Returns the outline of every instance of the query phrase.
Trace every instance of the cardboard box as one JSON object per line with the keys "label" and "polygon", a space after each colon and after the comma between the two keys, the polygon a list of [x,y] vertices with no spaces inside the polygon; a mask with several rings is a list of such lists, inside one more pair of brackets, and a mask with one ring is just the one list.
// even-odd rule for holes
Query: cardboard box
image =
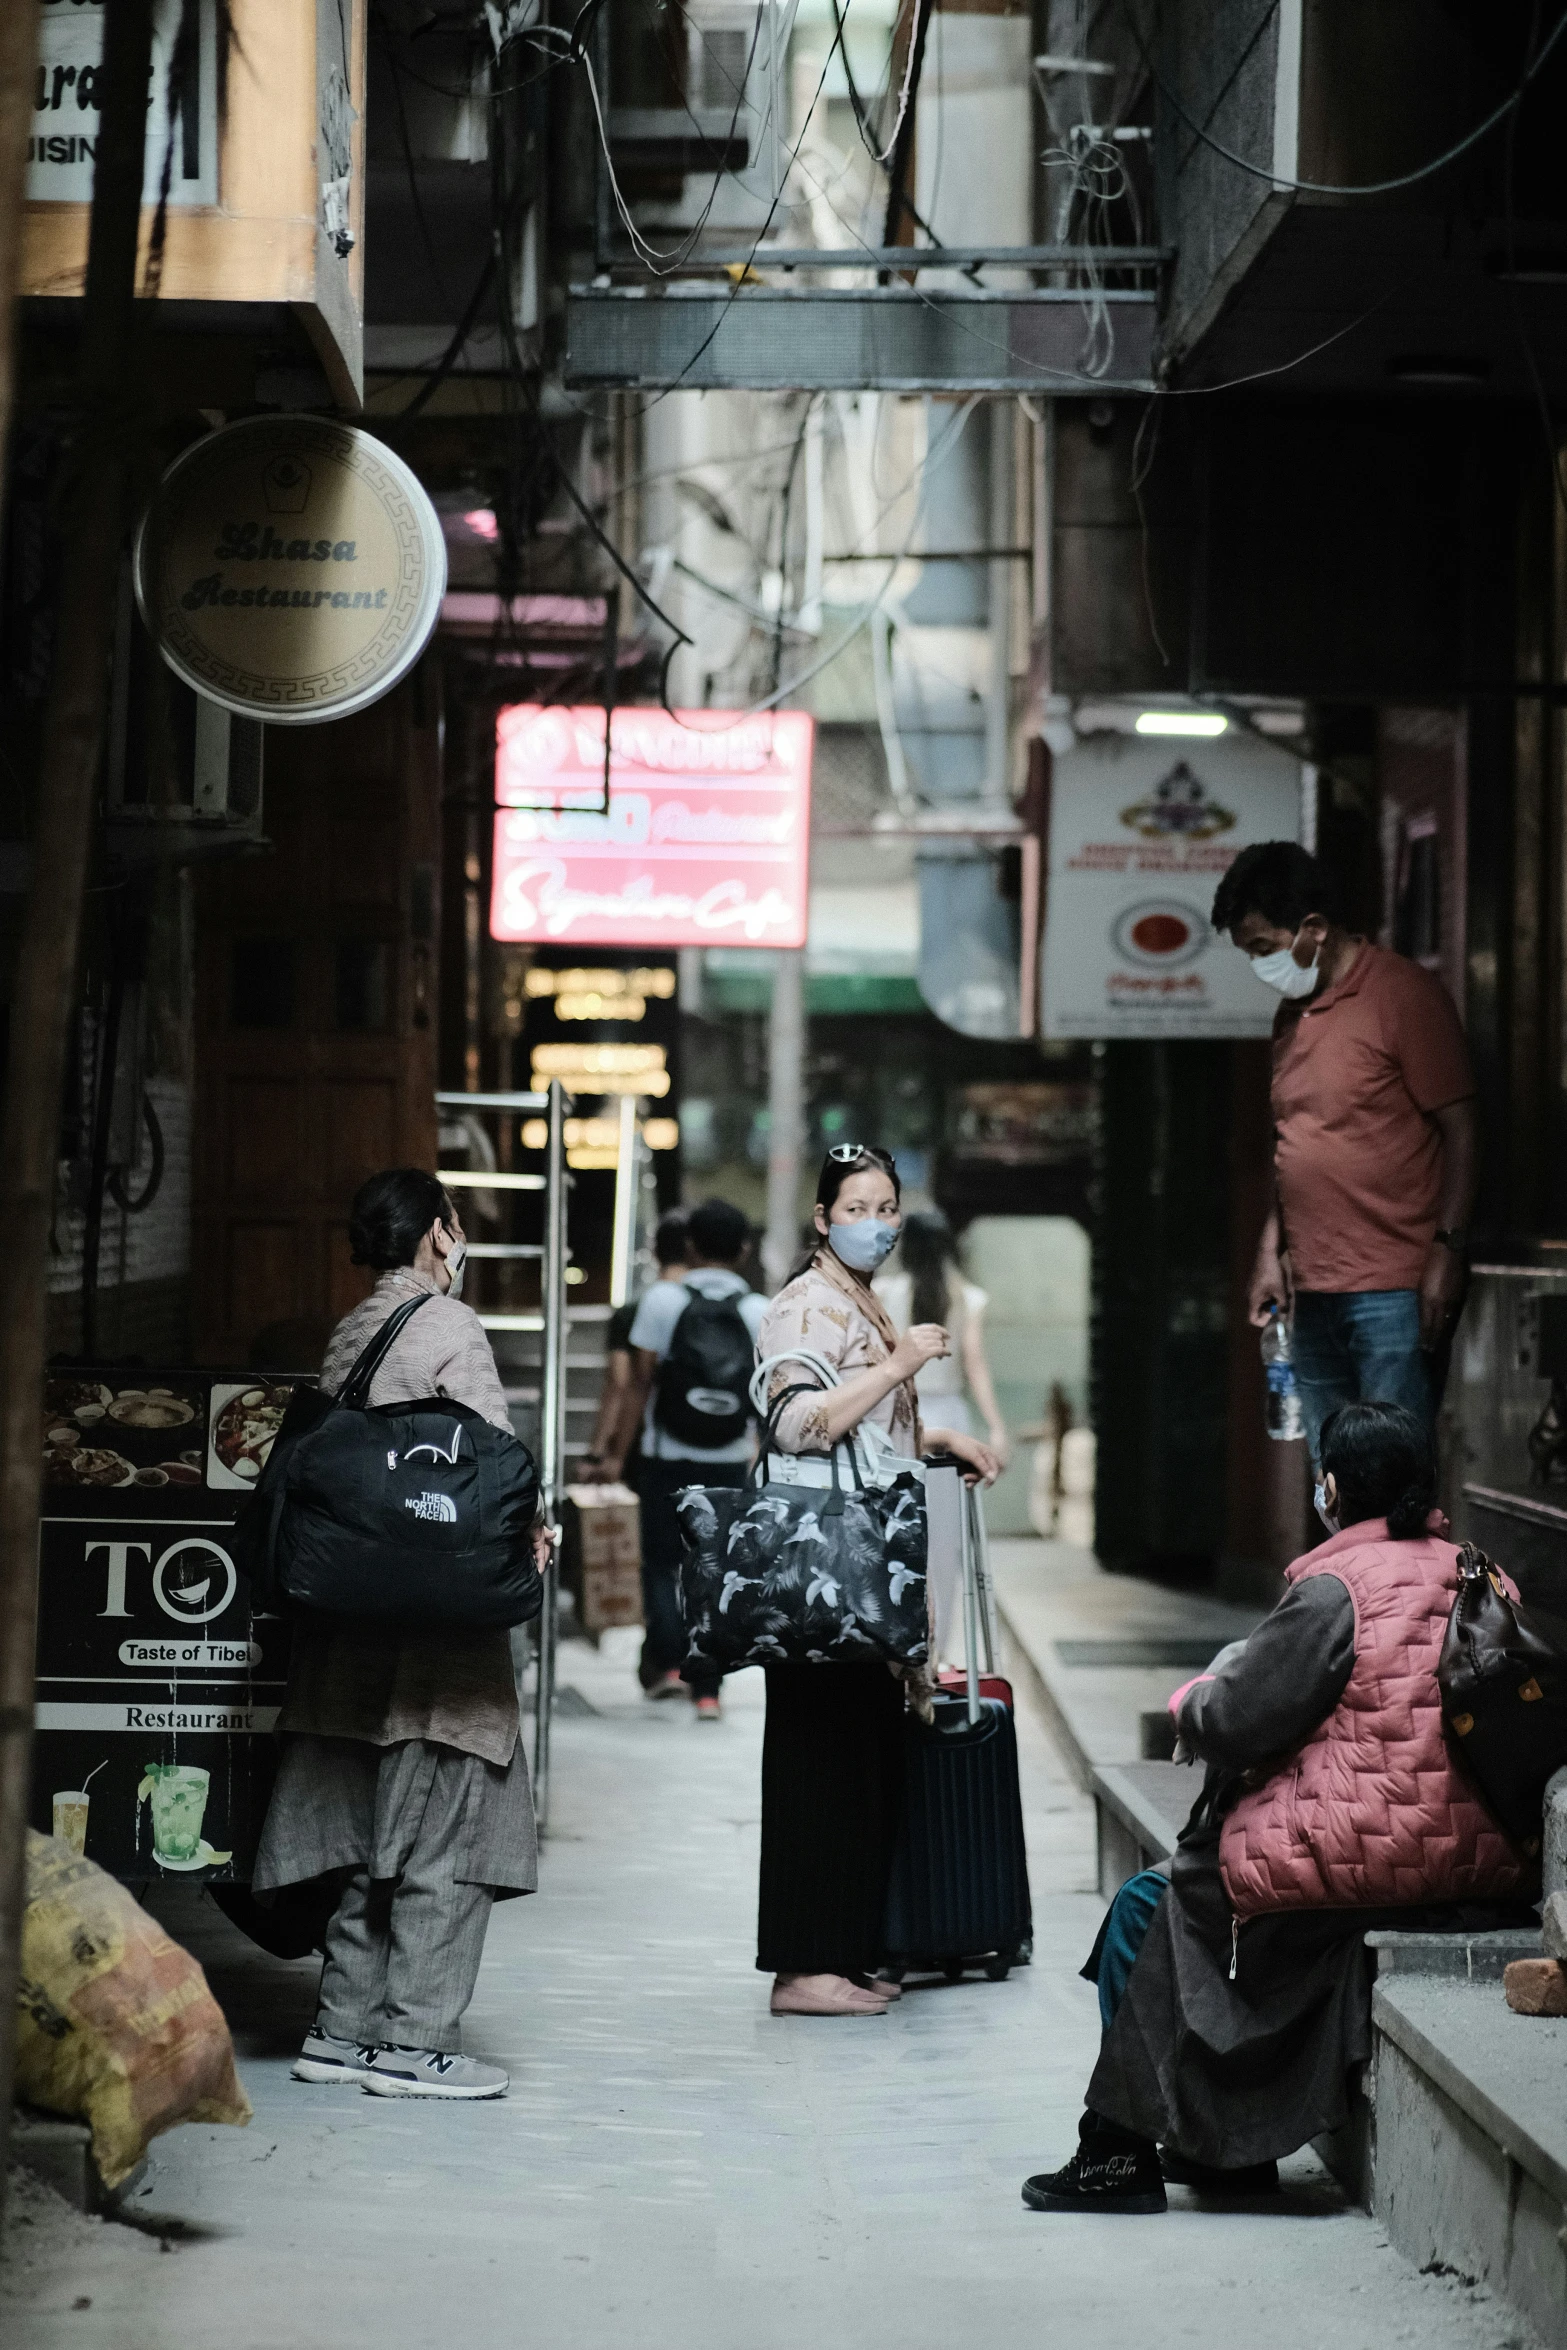
{"label": "cardboard box", "polygon": [[625,1485],[573,1485],[566,1489],[563,1519],[563,1582],[575,1597],[580,1627],[593,1640],[606,1628],[642,1625],[640,1506],[637,1496]]}

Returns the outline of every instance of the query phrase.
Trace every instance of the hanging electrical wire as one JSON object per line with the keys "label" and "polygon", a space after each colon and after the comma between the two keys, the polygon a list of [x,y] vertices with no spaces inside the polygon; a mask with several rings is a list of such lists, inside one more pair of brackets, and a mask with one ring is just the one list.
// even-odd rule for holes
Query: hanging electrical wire
{"label": "hanging electrical wire", "polygon": [[975,393],[959,409],[935,451],[928,451],[918,468],[920,492],[904,544],[890,555],[868,558],[887,563],[887,575],[877,593],[853,614],[836,642],[811,663],[767,695],[725,715],[733,726],[782,704],[835,662],[886,603],[900,567],[909,559],[924,516],[925,493],[930,481],[955,450],[967,423],[982,397]]}
{"label": "hanging electrical wire", "polygon": [[[638,258],[658,277],[671,274],[687,262],[706,225],[724,175],[722,169],[715,173],[713,186],[690,231],[679,246],[665,250],[654,246],[637,227],[615,170],[600,93],[590,56],[583,50],[571,60],[582,65],[586,76],[605,169],[615,206]],[[732,140],[745,104],[744,88],[753,64],[767,0],[758,0],[744,80],[736,96],[728,133]]]}
{"label": "hanging electrical wire", "polygon": [[1382,196],[1414,186],[1445,169],[1477,145],[1515,111],[1567,30],[1566,9],[1512,91],[1468,133],[1427,163],[1408,172],[1372,183],[1348,184],[1326,183],[1285,176],[1240,155],[1215,138],[1189,113],[1179,95],[1160,74],[1138,20],[1136,0],[1119,0],[1120,9],[1148,75],[1181,121],[1209,149],[1236,168],[1278,190],[1347,198]]}

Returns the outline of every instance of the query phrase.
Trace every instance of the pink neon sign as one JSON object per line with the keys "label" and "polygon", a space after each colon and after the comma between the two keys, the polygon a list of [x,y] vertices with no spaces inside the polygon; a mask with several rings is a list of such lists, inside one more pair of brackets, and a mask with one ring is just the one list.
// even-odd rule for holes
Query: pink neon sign
{"label": "pink neon sign", "polygon": [[683,712],[629,706],[612,713],[609,814],[598,813],[603,794],[604,714],[601,708],[522,704],[500,710],[497,721],[495,849],[490,933],[499,941],[632,947],[702,945],[796,948],[806,943],[810,791],[814,721],[804,712],[774,712],[740,718],[719,709]]}

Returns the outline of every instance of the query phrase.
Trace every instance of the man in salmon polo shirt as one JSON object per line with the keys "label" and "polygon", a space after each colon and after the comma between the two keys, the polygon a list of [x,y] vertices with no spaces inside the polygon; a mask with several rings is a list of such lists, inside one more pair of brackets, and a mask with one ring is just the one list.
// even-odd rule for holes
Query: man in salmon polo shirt
{"label": "man in salmon polo shirt", "polygon": [[1275,1308],[1292,1310],[1294,1367],[1314,1461],[1324,1421],[1341,1405],[1356,1400],[1401,1404],[1432,1426],[1451,1338],[1465,1292],[1467,1234],[1478,1179],[1475,1081],[1458,1013],[1439,979],[1421,966],[1346,930],[1339,887],[1327,869],[1297,844],[1280,841],[1241,850],[1218,887],[1211,919],[1251,961],[1256,976],[1283,997],[1273,1027],[1271,1103],[1275,1130],[1275,1201],[1260,1238],[1248,1296],[1249,1319],[1260,1328]]}

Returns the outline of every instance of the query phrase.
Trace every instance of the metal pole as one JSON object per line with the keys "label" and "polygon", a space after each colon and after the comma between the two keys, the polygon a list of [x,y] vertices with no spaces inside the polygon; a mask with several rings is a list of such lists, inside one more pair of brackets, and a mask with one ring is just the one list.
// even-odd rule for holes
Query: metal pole
{"label": "metal pole", "polygon": [[635,1260],[640,1163],[641,1157],[637,1124],[638,1098],[628,1093],[620,1097],[610,1283],[610,1305],[622,1306],[630,1299]]}
{"label": "metal pole", "polygon": [[[602,274],[610,266],[614,224],[613,198],[609,161],[598,138],[591,141],[594,171],[594,269]],[[602,6],[592,30],[594,77],[607,132],[612,99],[611,86],[613,48],[609,7]]]}
{"label": "metal pole", "polygon": [[[558,1079],[549,1086],[544,1242],[542,1266],[543,1352],[541,1384],[540,1473],[544,1512],[552,1530],[560,1527],[564,1474],[566,1356],[567,1174],[564,1147],[564,1091]],[[534,1804],[541,1833],[547,1826],[550,1785],[550,1733],[554,1698],[558,1613],[558,1550],[552,1549],[545,1575],[544,1601],[538,1625],[535,1703]]]}
{"label": "metal pole", "polygon": [[992,1674],[996,1671],[996,1625],[994,1591],[989,1562],[988,1535],[982,1487],[970,1488],[974,1514],[974,1539],[980,1620],[985,1671]]}
{"label": "metal pole", "polygon": [[978,1658],[979,1637],[975,1550],[972,1516],[974,1505],[973,1489],[964,1484],[960,1468],[958,1475],[963,1583],[967,1714],[971,1726],[981,1719]]}
{"label": "metal pole", "polygon": [[783,950],[775,955],[769,1034],[769,1148],[766,1231],[763,1244],[764,1270],[774,1289],[782,1285],[797,1246],[798,1189],[803,1135],[804,1019],[804,950]]}
{"label": "metal pole", "polygon": [[[992,557],[987,566],[988,631],[990,672],[986,697],[986,757],[985,798],[1000,808],[1011,805],[1011,643],[1012,565],[1008,559]],[[1011,546],[1014,527],[1013,439],[1014,407],[1010,401],[993,400],[989,405],[989,543],[992,548]]]}

